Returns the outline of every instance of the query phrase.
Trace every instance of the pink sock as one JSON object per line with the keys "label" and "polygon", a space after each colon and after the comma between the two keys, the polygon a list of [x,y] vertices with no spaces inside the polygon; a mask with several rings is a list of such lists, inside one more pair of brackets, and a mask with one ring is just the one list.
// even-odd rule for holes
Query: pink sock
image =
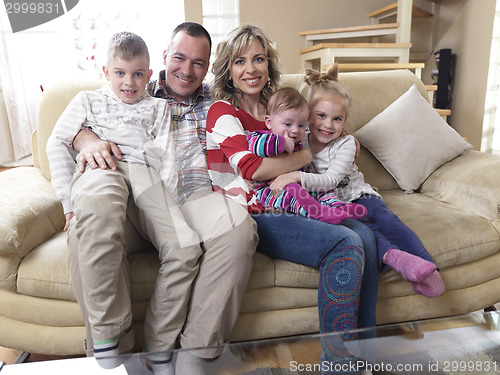
{"label": "pink sock", "polygon": [[441,277],[439,271],[435,270],[429,277],[424,280],[420,282],[412,282],[411,284],[413,289],[415,293],[420,294],[426,297],[432,298],[437,297],[443,294],[445,290],[445,286]]}
{"label": "pink sock", "polygon": [[389,249],[385,255],[384,259],[386,264],[391,268],[398,272],[406,281],[413,282],[421,282],[428,278],[436,270],[436,266],[432,263],[419,257],[398,249]]}

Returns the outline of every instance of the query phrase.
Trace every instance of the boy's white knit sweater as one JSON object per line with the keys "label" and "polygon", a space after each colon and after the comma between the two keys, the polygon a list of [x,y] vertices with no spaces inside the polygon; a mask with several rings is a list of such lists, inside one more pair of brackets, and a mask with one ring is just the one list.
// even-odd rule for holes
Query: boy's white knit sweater
{"label": "boy's white knit sweater", "polygon": [[57,122],[47,144],[47,152],[51,175],[51,181],[58,197],[62,202],[65,215],[72,211],[69,186],[75,171],[75,163],[78,159],[77,153],[73,148],[73,139],[81,129],[90,128],[100,139],[110,141],[118,145],[123,157],[122,161],[140,163],[149,165],[159,173],[173,197],[177,197],[177,174],[175,162],[175,150],[170,126],[171,122],[169,105],[166,100],[151,97],[147,92],[136,102],[132,104],[124,103],[112,90],[108,85],[98,90],[80,92],[70,103]]}

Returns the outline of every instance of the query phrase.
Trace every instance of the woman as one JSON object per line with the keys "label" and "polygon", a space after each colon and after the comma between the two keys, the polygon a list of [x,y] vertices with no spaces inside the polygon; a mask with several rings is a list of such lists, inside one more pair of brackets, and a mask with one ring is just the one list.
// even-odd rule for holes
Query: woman
{"label": "woman", "polygon": [[[260,240],[257,250],[273,258],[282,259],[314,267],[320,270],[318,299],[320,332],[330,332],[375,325],[375,308],[377,287],[376,249],[372,232],[365,226],[356,220],[346,220],[340,225],[333,225],[297,215],[285,213],[264,213],[246,180],[254,181],[272,179],[281,174],[298,169],[310,163],[311,155],[307,149],[287,155],[264,158],[258,157],[249,151],[246,136],[249,132],[267,129],[264,122],[267,100],[278,86],[280,77],[277,52],[261,29],[248,24],[234,29],[217,48],[217,57],[213,65],[214,81],[212,95],[216,101],[210,108],[207,119],[207,132],[208,166],[214,189],[246,206],[257,223]],[[342,347],[325,341],[323,357],[338,362],[348,358]],[[341,337],[344,341],[353,337]]]}

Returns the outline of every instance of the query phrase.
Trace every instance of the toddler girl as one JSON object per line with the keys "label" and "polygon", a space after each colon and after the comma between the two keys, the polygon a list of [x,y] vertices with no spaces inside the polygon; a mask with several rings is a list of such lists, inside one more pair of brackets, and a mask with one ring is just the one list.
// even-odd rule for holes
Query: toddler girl
{"label": "toddler girl", "polygon": [[[267,108],[268,113],[265,117],[265,124],[269,130],[254,131],[247,137],[250,151],[261,157],[270,157],[285,153],[291,153],[302,149],[301,141],[305,134],[309,111],[307,101],[298,91],[292,88],[282,88],[274,93],[269,100]],[[284,210],[333,224],[338,224],[344,220],[351,218],[360,219],[366,216],[366,210],[364,206],[352,203],[345,204],[332,194],[327,195],[328,204],[322,204],[315,199],[298,183],[291,183],[281,190],[279,195],[274,196],[269,186],[269,181],[260,181],[254,184],[255,195],[263,207]]]}

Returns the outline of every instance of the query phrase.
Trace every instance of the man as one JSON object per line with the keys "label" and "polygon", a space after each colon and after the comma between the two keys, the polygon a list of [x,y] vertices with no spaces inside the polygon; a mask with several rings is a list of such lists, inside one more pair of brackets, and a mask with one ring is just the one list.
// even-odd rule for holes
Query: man
{"label": "man", "polygon": [[[193,286],[187,319],[179,340],[181,348],[195,348],[220,345],[227,341],[237,318],[252,266],[252,258],[257,242],[256,224],[243,208],[212,191],[205,158],[206,152],[205,119],[211,100],[208,87],[202,83],[208,71],[211,43],[210,35],[201,25],[194,23],[183,23],[174,30],[168,48],[164,53],[165,71],[161,71],[159,80],[153,83],[150,88],[154,95],[166,99],[170,105],[175,143],[178,153],[176,160],[179,177],[178,190],[181,204],[180,208],[188,224],[199,236],[203,250],[198,275]],[[116,168],[113,158],[122,159],[117,145],[98,139],[94,133],[84,129],[74,139],[74,149],[80,152],[79,169],[83,172],[87,162],[91,168]],[[182,373],[202,372],[203,359],[212,359],[221,354],[221,347],[196,351],[196,357],[187,351],[182,351],[177,358],[176,368],[182,368]],[[82,288],[78,264],[78,241],[70,225],[69,236],[71,270],[78,300],[85,315],[85,308],[82,304]],[[127,237],[126,251],[129,255],[137,246]],[[128,267],[124,256],[122,266],[122,274],[128,275]],[[129,280],[124,280],[122,287],[128,292]],[[135,225],[142,233],[140,220]],[[123,350],[131,350],[130,345],[124,345]],[[129,342],[125,332],[123,342]],[[133,221],[133,209],[129,216]]]}

